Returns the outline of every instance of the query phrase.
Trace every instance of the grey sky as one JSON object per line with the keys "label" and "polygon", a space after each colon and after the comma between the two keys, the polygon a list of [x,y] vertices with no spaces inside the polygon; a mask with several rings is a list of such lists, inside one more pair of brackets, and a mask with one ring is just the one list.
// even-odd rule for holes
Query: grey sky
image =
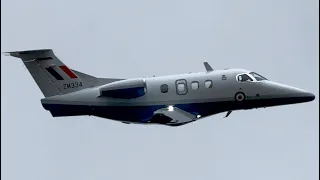
{"label": "grey sky", "polygon": [[298,87],[313,92],[316,96],[316,100],[310,103],[255,110],[234,112],[227,119],[223,119],[224,114],[218,114],[199,122],[176,128],[157,126],[128,125],[108,120],[86,116],[82,117],[54,118],[42,108],[40,100],[43,96],[20,60],[8,57],[1,56],[1,105],[1,178],[5,180],[19,180],[23,179],[42,180],[134,179],[145,180],[181,179],[188,180],[200,179],[239,180],[318,180],[319,158],[319,99],[319,50],[319,0],[274,0],[262,1],[246,0],[242,1],[206,0],[197,1],[185,0],[173,0],[151,1],[144,0],[98,1],[81,1],[1,0],[1,51],[21,50],[41,48],[52,48],[59,58],[71,68],[100,77],[112,77],[127,78],[165,75],[178,73],[204,71],[202,61],[208,61],[214,69],[231,68],[243,68],[253,70],[272,80]]}

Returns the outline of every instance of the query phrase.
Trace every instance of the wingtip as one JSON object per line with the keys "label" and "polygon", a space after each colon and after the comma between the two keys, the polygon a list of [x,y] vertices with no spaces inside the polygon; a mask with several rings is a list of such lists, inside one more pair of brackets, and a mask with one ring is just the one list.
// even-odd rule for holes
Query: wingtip
{"label": "wingtip", "polygon": [[10,56],[11,55],[10,52],[2,52],[2,54],[6,56]]}

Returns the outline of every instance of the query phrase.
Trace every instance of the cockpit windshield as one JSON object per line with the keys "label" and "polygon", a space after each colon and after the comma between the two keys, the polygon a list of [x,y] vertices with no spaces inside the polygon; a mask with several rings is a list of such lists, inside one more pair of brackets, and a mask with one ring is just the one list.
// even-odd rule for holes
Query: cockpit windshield
{"label": "cockpit windshield", "polygon": [[249,74],[250,74],[258,81],[266,80],[268,79],[254,72],[250,72]]}
{"label": "cockpit windshield", "polygon": [[240,74],[242,75],[238,75],[237,79],[239,82],[252,81],[254,80],[248,75],[246,74]]}

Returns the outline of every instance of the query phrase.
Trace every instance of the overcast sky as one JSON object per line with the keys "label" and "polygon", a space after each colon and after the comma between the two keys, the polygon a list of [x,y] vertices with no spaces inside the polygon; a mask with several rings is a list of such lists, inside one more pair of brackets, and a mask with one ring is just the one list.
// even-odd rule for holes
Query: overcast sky
{"label": "overcast sky", "polygon": [[43,96],[27,70],[19,59],[1,56],[1,179],[6,180],[103,180],[107,179],[156,180],[173,179],[198,180],[318,180],[319,158],[319,83],[319,0],[269,0],[265,1],[247,0],[240,1],[234,0],[159,0],[153,1],[141,0],[97,1],[56,0],[52,1],[30,0],[1,0],[1,51],[7,51],[46,48],[52,48],[58,57],[71,68],[99,77],[131,78],[166,75],[179,73],[205,71],[202,61],[208,61],[214,69],[231,68],[242,68],[256,71],[271,80],[308,90],[316,95],[315,101],[308,103],[263,109],[234,112],[226,119],[220,114],[177,128],[158,126],[128,125],[101,118],[85,116],[81,117],[53,118],[50,113],[42,108],[40,101]]}

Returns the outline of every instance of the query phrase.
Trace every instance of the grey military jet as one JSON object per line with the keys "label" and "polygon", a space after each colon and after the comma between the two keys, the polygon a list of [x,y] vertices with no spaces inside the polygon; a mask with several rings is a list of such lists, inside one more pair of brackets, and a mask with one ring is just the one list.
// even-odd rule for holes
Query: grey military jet
{"label": "grey military jet", "polygon": [[51,113],[53,117],[90,115],[110,119],[129,124],[131,123],[142,124],[160,124],[170,126],[178,126],[187,124],[218,113],[227,112],[226,117],[233,111],[284,105],[313,101],[315,97],[313,94],[304,90],[271,81],[255,72],[242,69],[213,70],[207,62],[204,62],[206,72],[191,73],[175,75],[145,78],[129,79],[107,78],[98,78],[69,68],[62,62],[58,58],[51,49],[38,49],[34,50],[7,52],[6,54],[14,57],[21,58],[23,62],[42,92],[45,97],[41,101],[43,107]]}

